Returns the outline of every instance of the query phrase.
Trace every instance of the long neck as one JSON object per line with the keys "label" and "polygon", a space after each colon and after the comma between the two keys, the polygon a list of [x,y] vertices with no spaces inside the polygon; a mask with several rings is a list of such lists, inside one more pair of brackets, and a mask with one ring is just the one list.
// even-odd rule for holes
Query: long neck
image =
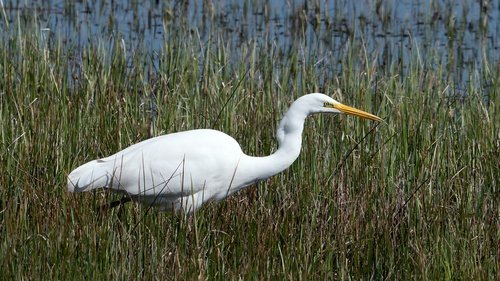
{"label": "long neck", "polygon": [[292,105],[285,115],[280,123],[276,136],[279,144],[279,147],[277,151],[271,155],[264,157],[254,157],[248,156],[246,163],[245,172],[248,176],[249,181],[253,177],[253,182],[264,179],[283,171],[287,168],[297,159],[300,154],[304,121],[308,114],[301,109],[301,107]]}

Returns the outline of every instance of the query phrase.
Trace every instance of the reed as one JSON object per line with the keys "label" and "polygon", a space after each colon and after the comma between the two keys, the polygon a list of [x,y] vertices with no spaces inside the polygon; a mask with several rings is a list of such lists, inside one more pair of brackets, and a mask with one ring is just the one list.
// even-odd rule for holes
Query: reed
{"label": "reed", "polygon": [[[464,91],[458,91],[445,73],[448,66],[432,60],[422,60],[416,42],[407,69],[394,60],[384,68],[375,63],[381,54],[368,54],[359,41],[349,41],[338,54],[343,66],[342,72],[332,72],[328,64],[316,63],[321,59],[313,47],[305,53],[302,40],[292,42],[290,53],[269,42],[247,41],[238,52],[215,34],[207,41],[200,40],[194,33],[182,30],[165,40],[162,50],[155,58],[139,49],[126,51],[119,36],[103,41],[92,42],[81,51],[69,48],[57,40],[50,41],[37,24],[19,24],[0,46],[0,166],[0,251],[1,279],[87,280],[126,279],[344,279],[447,280],[454,279],[491,280],[500,278],[500,257],[499,130],[498,66],[490,65],[479,79],[470,79]],[[208,204],[189,218],[159,212],[134,204],[119,207],[101,216],[97,207],[120,197],[103,191],[81,194],[67,194],[66,175],[80,164],[92,159],[109,155],[129,145],[156,135],[197,128],[219,129],[235,137],[247,154],[266,155],[277,149],[273,130],[288,106],[296,97],[313,91],[322,91],[347,104],[365,109],[384,118],[387,122],[378,124],[343,116],[316,116],[306,121],[302,155],[287,171],[221,202]],[[491,87],[485,87],[477,81],[488,81]]]}

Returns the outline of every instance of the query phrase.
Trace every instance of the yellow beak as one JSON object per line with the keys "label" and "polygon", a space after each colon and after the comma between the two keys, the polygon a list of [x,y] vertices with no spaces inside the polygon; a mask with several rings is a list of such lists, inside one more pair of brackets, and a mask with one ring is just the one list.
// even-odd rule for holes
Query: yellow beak
{"label": "yellow beak", "polygon": [[348,106],[341,104],[334,104],[333,107],[339,110],[344,113],[356,116],[363,118],[368,119],[375,121],[382,121],[384,120],[376,116],[361,110]]}

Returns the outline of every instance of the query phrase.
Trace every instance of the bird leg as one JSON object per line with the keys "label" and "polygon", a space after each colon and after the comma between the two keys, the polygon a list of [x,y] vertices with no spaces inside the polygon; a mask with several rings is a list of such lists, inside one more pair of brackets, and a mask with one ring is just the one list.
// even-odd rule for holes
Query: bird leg
{"label": "bird leg", "polygon": [[111,209],[116,207],[120,205],[123,205],[128,202],[132,200],[130,197],[124,197],[119,200],[114,201],[110,203],[105,204],[100,206],[97,211],[102,214],[107,212]]}

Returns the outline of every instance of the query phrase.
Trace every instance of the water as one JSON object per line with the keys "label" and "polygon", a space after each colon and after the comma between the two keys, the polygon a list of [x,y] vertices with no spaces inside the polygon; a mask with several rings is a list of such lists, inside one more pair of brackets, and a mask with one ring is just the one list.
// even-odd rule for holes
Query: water
{"label": "water", "polygon": [[423,63],[445,65],[448,78],[459,88],[471,79],[480,79],[487,65],[496,66],[500,60],[500,1],[403,0],[365,0],[303,1],[299,0],[277,1],[254,0],[244,1],[225,0],[221,1],[200,0],[194,1],[102,1],[69,0],[31,1],[4,0],[3,4],[8,23],[1,19],[0,28],[7,31],[17,20],[28,21],[35,17],[44,32],[61,40],[66,47],[80,50],[89,44],[101,41],[110,42],[115,38],[121,38],[128,51],[136,49],[152,54],[159,53],[177,29],[197,37],[203,42],[218,37],[236,52],[243,45],[251,41],[263,46],[271,44],[284,53],[299,51],[312,54],[318,67],[328,67],[330,75],[338,75],[342,70],[341,58],[344,54],[346,45],[353,42],[366,49],[367,54],[375,58],[375,63],[382,69],[388,70],[393,64],[400,64],[407,70],[409,62],[417,58]]}

